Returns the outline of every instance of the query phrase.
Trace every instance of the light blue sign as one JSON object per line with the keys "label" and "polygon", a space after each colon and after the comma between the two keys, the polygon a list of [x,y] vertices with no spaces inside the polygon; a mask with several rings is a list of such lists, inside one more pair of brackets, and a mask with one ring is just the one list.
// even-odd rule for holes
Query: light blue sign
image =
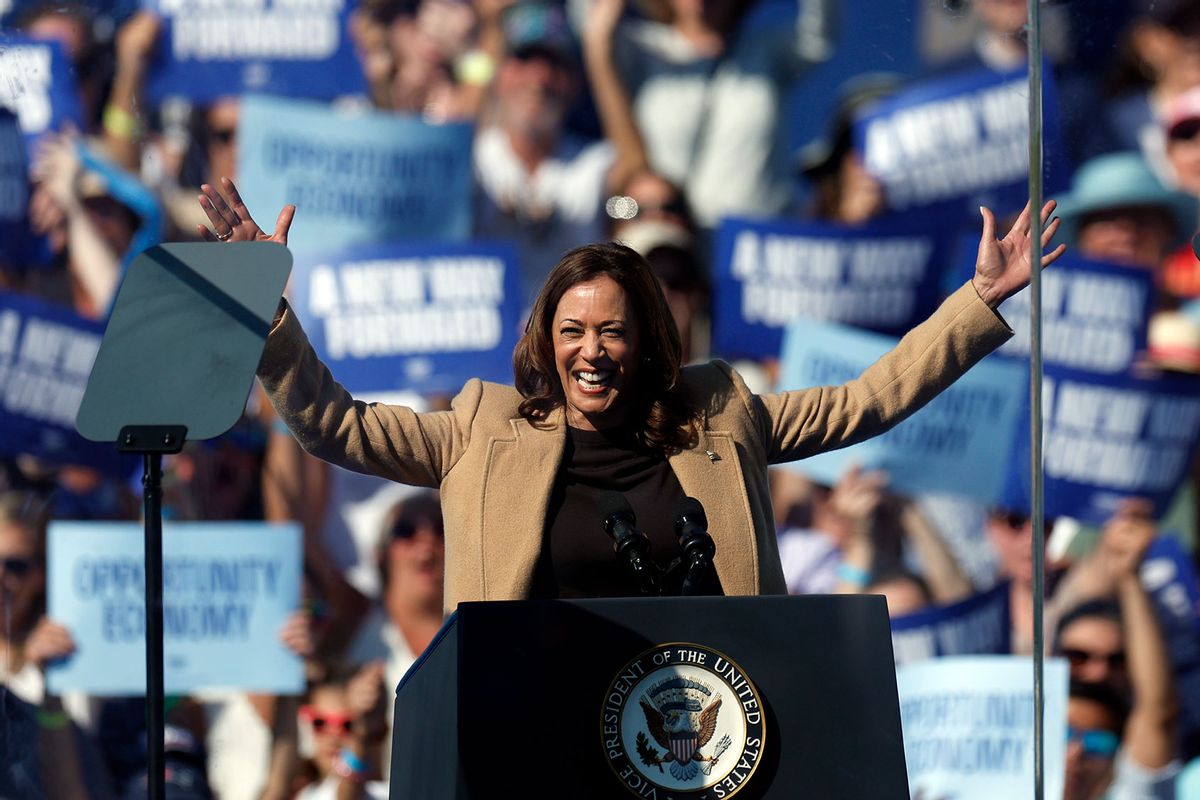
{"label": "light blue sign", "polygon": [[471,233],[472,127],[467,124],[431,125],[415,117],[373,112],[342,113],[323,104],[250,96],[243,103],[238,139],[239,188],[256,220],[270,230],[279,211],[288,202],[298,206],[288,245],[294,253],[325,252],[332,248],[398,241],[465,241]]}
{"label": "light blue sign", "polygon": [[[166,692],[177,695],[200,689],[224,688],[297,695],[305,688],[302,661],[283,646],[278,635],[286,619],[300,606],[301,543],[299,526],[256,523],[165,523],[163,533],[164,675]],[[47,670],[49,691],[77,690],[101,696],[137,695],[145,693],[144,530],[136,523],[52,522],[48,536],[48,615],[69,629],[77,647],[75,654]]]}
{"label": "light blue sign", "polygon": [[16,114],[31,156],[33,144],[39,136],[50,130],[58,130],[68,122],[81,129],[81,114],[73,69],[61,45],[56,42],[0,33],[0,102],[0,107],[8,108]]}
{"label": "light blue sign", "polygon": [[[926,406],[888,432],[850,447],[813,456],[787,465],[818,482],[833,485],[852,465],[888,471],[891,489],[902,493],[945,492],[971,497],[985,503],[994,502],[1004,485],[1013,438],[1026,393],[1027,379],[1021,366],[991,357],[977,365]],[[780,390],[842,384],[859,376],[863,370],[896,345],[897,339],[846,327],[798,319],[787,328],[781,367]]]}
{"label": "light blue sign", "polygon": [[852,229],[828,224],[726,219],[718,231],[714,294],[713,351],[727,358],[779,356],[785,326],[794,319],[827,320],[899,336],[930,314],[936,305],[939,278],[945,257],[940,235],[885,223]]}
{"label": "light blue sign", "polygon": [[[896,675],[910,792],[914,798],[958,798],[974,800],[1006,800],[1029,797],[1035,780],[1034,751],[1035,713],[1031,664],[1028,657],[1008,656],[961,656],[933,659],[898,667]],[[1044,666],[1044,769],[1046,798],[1063,797],[1067,734],[1068,669],[1064,660],[1051,658]]]}
{"label": "light blue sign", "polygon": [[454,394],[472,377],[504,383],[512,383],[512,353],[518,338],[521,311],[514,251],[509,246],[480,244],[458,245],[412,245],[393,244],[348,249],[329,254],[298,258],[292,274],[292,304],[319,356],[349,391],[358,393],[406,390],[429,394]]}
{"label": "light blue sign", "polygon": [[362,93],[366,82],[349,33],[354,0],[325,0],[299,3],[279,0],[148,0],[143,5],[160,16],[164,23],[147,86],[148,97],[156,103],[169,96],[183,97],[198,103],[208,103],[220,98],[251,92],[324,99]]}
{"label": "light blue sign", "polygon": [[1011,653],[1010,587],[1007,582],[952,605],[934,607],[901,617],[891,617],[891,624],[894,656],[897,664],[909,663],[935,657],[957,655],[995,655]]}
{"label": "light blue sign", "polygon": [[[913,84],[865,108],[854,124],[855,142],[864,159],[865,168],[883,182],[889,207],[897,211],[942,207],[978,221],[977,205],[987,205],[1000,215],[1023,208],[1027,195],[1028,171],[1028,71],[1023,69],[1000,74],[987,69]],[[1046,159],[1045,192],[1049,195],[1067,188],[1068,171],[1062,159]],[[1046,153],[1060,153],[1057,113],[1046,113],[1043,137]],[[1043,103],[1046,110],[1057,108],[1051,69],[1043,71]]]}

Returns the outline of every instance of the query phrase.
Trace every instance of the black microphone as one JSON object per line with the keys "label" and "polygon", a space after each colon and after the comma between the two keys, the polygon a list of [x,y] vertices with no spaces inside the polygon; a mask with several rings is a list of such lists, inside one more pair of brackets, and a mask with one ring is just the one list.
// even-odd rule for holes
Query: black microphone
{"label": "black microphone", "polygon": [[614,491],[607,491],[600,495],[597,502],[597,508],[603,520],[603,526],[606,534],[613,539],[615,552],[641,590],[643,594],[655,596],[661,594],[659,584],[659,569],[650,557],[651,546],[648,537],[635,526],[636,518],[632,508],[624,495]]}
{"label": "black microphone", "polygon": [[682,561],[685,566],[685,573],[681,583],[680,594],[686,596],[710,596],[722,594],[712,561],[716,551],[715,544],[707,529],[708,525],[706,515],[699,501],[691,497],[685,497],[674,508],[674,526],[682,552]]}

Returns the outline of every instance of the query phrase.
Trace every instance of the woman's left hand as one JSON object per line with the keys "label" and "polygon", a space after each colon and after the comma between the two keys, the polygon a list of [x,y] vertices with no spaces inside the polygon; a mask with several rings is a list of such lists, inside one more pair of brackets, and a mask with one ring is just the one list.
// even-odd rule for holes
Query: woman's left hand
{"label": "woman's left hand", "polygon": [[[1003,239],[997,239],[995,233],[995,219],[990,209],[982,206],[983,227],[976,265],[976,271],[972,281],[980,297],[993,309],[1028,284],[1031,274],[1030,207],[1028,203]],[[1054,199],[1046,202],[1041,211],[1042,232],[1040,249],[1044,249],[1053,238],[1060,224],[1059,218],[1048,221],[1056,205]],[[1041,266],[1045,267],[1060,257],[1067,248],[1061,244],[1041,259]]]}

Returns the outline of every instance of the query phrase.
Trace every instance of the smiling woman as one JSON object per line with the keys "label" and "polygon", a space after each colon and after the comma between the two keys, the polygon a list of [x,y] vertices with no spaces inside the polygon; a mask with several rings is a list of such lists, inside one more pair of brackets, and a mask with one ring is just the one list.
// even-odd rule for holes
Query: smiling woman
{"label": "smiling woman", "polygon": [[[785,593],[774,528],[766,467],[847,445],[882,433],[921,407],[1012,334],[994,308],[1025,285],[1030,274],[1030,213],[1027,207],[1004,239],[996,239],[993,215],[986,208],[975,276],[884,357],[847,384],[756,396],[730,366],[720,361],[682,367],[679,337],[658,283],[643,257],[619,244],[592,244],[569,251],[549,273],[514,355],[514,387],[470,380],[445,412],[417,413],[406,407],[355,402],[318,360],[286,302],[282,302],[258,374],[281,418],[307,451],[346,468],[414,485],[440,488],[444,515],[447,610],[466,600],[635,595],[640,587],[618,564],[596,508],[599,497],[614,490],[628,498],[661,566],[681,551],[671,523],[671,508],[686,495],[703,504],[717,552],[714,564],[724,594]],[[286,241],[294,207],[285,207],[271,236],[254,224],[231,182],[223,182],[224,194],[207,185],[201,202],[213,225],[206,239]],[[1044,226],[1043,247],[1058,230],[1057,219]],[[1041,259],[1046,265],[1062,254],[1061,246]],[[1046,224],[1055,205],[1041,209]]]}

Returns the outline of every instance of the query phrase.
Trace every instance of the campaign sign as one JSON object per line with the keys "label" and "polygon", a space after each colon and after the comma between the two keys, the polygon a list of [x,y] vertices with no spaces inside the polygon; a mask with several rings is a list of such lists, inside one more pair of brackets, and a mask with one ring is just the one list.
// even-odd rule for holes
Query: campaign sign
{"label": "campaign sign", "polygon": [[[1021,209],[1027,200],[1029,163],[1028,70],[999,73],[986,69],[917,83],[864,108],[852,127],[856,146],[863,155],[865,168],[883,182],[889,207],[897,211],[942,206],[959,214],[971,214],[978,220],[977,205],[987,205],[999,214]],[[1067,188],[1068,172],[1061,159],[1046,159],[1045,190],[1049,195]],[[1058,153],[1060,133],[1056,113],[1045,114],[1043,138],[1045,153]],[[1043,105],[1052,112],[1056,107],[1052,71],[1043,71]]]}
{"label": "campaign sign", "polygon": [[394,244],[344,249],[324,256],[298,257],[292,275],[292,305],[319,356],[349,391],[360,393],[405,390],[429,394],[454,394],[472,377],[504,383],[512,383],[512,353],[517,341],[521,307],[514,250],[506,245],[414,245]]}
{"label": "campaign sign", "polygon": [[1191,557],[1177,538],[1171,535],[1160,535],[1149,545],[1139,570],[1141,583],[1153,601],[1159,624],[1170,656],[1179,703],[1181,734],[1186,741],[1200,731],[1200,615],[1200,596],[1195,568]]}
{"label": "campaign sign", "polygon": [[1009,583],[1002,583],[992,589],[947,606],[936,607],[900,617],[891,617],[893,649],[896,663],[903,664],[940,656],[1006,654],[1011,653],[1011,624]]}
{"label": "campaign sign", "polygon": [[342,113],[323,104],[249,96],[243,103],[238,138],[239,188],[253,215],[269,230],[280,209],[289,202],[297,206],[296,220],[289,237],[289,246],[295,254],[339,247],[397,241],[463,241],[470,235],[472,170],[471,152],[472,128],[467,124],[433,125],[414,117],[374,112]]}
{"label": "campaign sign", "polygon": [[[961,656],[928,660],[897,667],[897,685],[910,792],[914,798],[969,798],[973,800],[1007,800],[1029,796],[1035,783],[1033,674],[1028,656]],[[1046,660],[1044,676],[1044,783],[1046,798],[1062,798],[1066,762],[1068,675],[1067,663],[1060,659]]]}
{"label": "campaign sign", "polygon": [[935,309],[944,249],[938,236],[881,224],[860,228],[811,223],[725,219],[718,232],[713,318],[713,350],[728,358],[778,357],[785,327],[794,319],[827,320],[885,333],[902,334]]}
{"label": "campaign sign", "polygon": [[[305,686],[302,661],[282,644],[279,634],[284,622],[300,605],[301,545],[299,526],[258,523],[166,523],[163,529],[164,680],[167,694],[182,694],[200,689],[234,689],[285,694],[300,694]],[[48,615],[70,630],[77,652],[47,670],[49,691],[76,690],[103,696],[137,695],[145,693],[144,531],[137,523],[54,522],[48,531]]]}
{"label": "campaign sign", "polygon": [[29,179],[26,150],[15,114],[5,109],[0,109],[0,267],[22,267],[26,259],[31,237],[28,224]]}
{"label": "campaign sign", "polygon": [[27,148],[31,150],[35,139],[50,130],[59,130],[66,122],[81,128],[81,116],[73,69],[61,45],[56,42],[11,35],[0,31],[0,101],[0,107],[7,108],[17,115],[21,131],[25,134]]}
{"label": "campaign sign", "polygon": [[[1089,259],[1068,251],[1049,269],[1042,272],[1042,356],[1044,364],[1115,375],[1127,372],[1137,354],[1145,349],[1148,323],[1154,300],[1153,272]],[[1028,360],[1030,349],[1030,289],[1027,287],[1000,305],[998,310],[1014,331],[1014,336],[997,351],[1000,355]],[[974,273],[974,257],[972,253],[969,268]]]}
{"label": "campaign sign", "polygon": [[55,463],[92,466],[117,475],[121,464],[114,445],[87,441],[75,430],[75,420],[102,337],[103,325],[83,318],[71,311],[27,296],[0,291],[0,455],[31,454]]}
{"label": "campaign sign", "polygon": [[145,0],[144,6],[161,17],[163,25],[158,51],[149,76],[146,95],[156,103],[166,97],[183,97],[197,103],[209,103],[219,98],[251,92],[322,99],[361,93],[366,83],[349,32],[349,18],[356,4],[354,0]]}
{"label": "campaign sign", "polygon": [[[833,485],[853,464],[889,472],[891,488],[902,493],[944,492],[971,497],[985,503],[993,502],[1004,485],[1010,448],[1027,392],[1025,371],[1016,363],[990,358],[978,364],[926,406],[888,432],[849,447],[812,456],[787,465],[818,482]],[[895,338],[825,323],[798,320],[788,325],[781,366],[780,388],[785,390],[842,384],[855,378],[897,343]]]}
{"label": "campaign sign", "polygon": [[[1043,383],[1043,462],[1046,516],[1067,516],[1088,524],[1100,524],[1113,514],[1124,497],[1146,497],[1153,502],[1156,515],[1161,517],[1187,474],[1200,434],[1200,380],[1178,376],[1151,378],[1126,375],[1106,376],[1046,365]],[[1029,508],[1030,436],[1027,409],[1014,446],[1013,468],[1001,504],[1009,509]]]}

